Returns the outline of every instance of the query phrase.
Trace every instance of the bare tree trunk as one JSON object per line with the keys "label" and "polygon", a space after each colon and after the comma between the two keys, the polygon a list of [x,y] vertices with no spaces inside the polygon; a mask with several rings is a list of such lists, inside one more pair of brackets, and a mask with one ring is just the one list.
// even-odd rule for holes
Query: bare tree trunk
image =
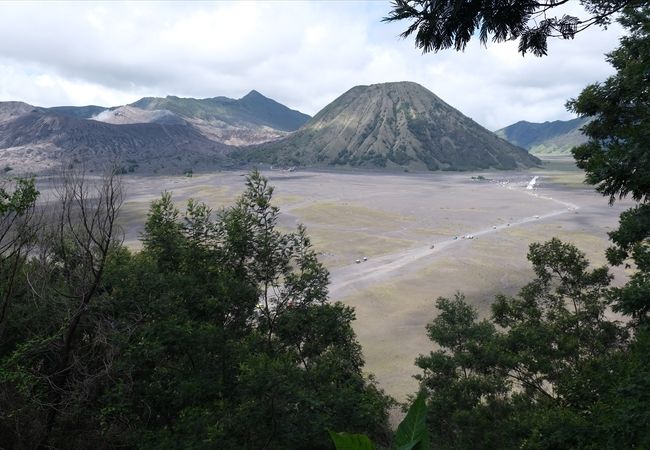
{"label": "bare tree trunk", "polygon": [[57,293],[77,304],[63,330],[61,345],[56,354],[54,369],[48,378],[50,390],[45,428],[37,448],[47,448],[58,417],[63,407],[62,400],[68,389],[67,385],[71,373],[79,362],[72,357],[78,337],[79,324],[96,296],[100,287],[108,255],[112,247],[121,243],[122,238],[116,222],[123,199],[123,192],[120,176],[113,170],[98,181],[89,181],[83,172],[68,172],[64,174],[62,184],[58,190],[59,208],[56,221],[47,242],[54,257],[63,267],[65,290]]}

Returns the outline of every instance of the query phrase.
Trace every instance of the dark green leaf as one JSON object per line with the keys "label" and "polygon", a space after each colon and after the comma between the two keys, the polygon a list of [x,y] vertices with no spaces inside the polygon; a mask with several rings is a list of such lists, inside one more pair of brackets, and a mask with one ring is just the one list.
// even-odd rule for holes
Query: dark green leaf
{"label": "dark green leaf", "polygon": [[406,417],[399,425],[395,435],[395,445],[398,450],[408,450],[416,448],[420,448],[425,449],[424,444],[428,444],[428,437],[426,425],[426,404],[424,394],[420,393],[409,409]]}
{"label": "dark green leaf", "polygon": [[375,450],[375,447],[368,437],[364,435],[347,433],[343,432],[339,433],[330,431],[329,433],[331,438],[334,443],[337,450]]}

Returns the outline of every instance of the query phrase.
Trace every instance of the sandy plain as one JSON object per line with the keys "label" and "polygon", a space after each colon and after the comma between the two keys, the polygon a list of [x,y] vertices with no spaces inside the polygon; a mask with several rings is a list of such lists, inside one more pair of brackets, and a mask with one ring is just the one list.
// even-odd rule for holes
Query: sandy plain
{"label": "sandy plain", "polygon": [[[546,162],[544,168],[524,171],[502,172],[400,174],[262,170],[275,189],[275,204],[281,208],[281,228],[292,230],[299,223],[305,224],[315,247],[331,274],[330,299],[354,306],[356,313],[355,330],[363,348],[368,373],[374,373],[381,387],[400,401],[416,390],[414,359],[435,349],[426,336],[425,326],[437,315],[434,305],[435,298],[462,292],[483,316],[488,315],[495,293],[515,294],[533,276],[526,255],[529,243],[545,241],[555,236],[577,245],[595,265],[605,264],[604,251],[608,247],[607,232],[617,227],[619,213],[632,205],[628,200],[611,205],[591,187],[582,183],[583,175],[569,160],[555,159]],[[244,189],[245,172],[218,172],[187,177],[126,177],[127,194],[121,217],[126,243],[136,248],[150,202],[158,198],[163,191],[170,191],[181,210],[189,198],[203,201],[215,209],[230,205]],[[534,190],[525,189],[534,175],[539,177]],[[616,283],[624,282],[625,272],[615,270]]]}

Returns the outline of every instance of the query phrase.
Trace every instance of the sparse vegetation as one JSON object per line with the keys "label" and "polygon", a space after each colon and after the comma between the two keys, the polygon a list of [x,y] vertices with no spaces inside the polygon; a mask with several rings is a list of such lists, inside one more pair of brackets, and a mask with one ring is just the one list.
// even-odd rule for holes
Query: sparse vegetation
{"label": "sparse vegetation", "polygon": [[406,153],[404,146],[401,146],[395,150],[390,149],[387,155],[387,159],[399,165],[404,165],[409,164],[407,163],[413,159]]}

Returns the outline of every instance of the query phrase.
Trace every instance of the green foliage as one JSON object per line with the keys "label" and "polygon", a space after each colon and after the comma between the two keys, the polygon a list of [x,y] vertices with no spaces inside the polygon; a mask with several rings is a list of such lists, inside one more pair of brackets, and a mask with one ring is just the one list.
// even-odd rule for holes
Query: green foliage
{"label": "green foliage", "polygon": [[[112,307],[101,288],[101,280],[107,258],[114,245],[115,215],[119,208],[119,183],[111,176],[98,186],[90,186],[80,177],[65,175],[67,181],[61,186],[58,202],[52,202],[53,213],[49,223],[39,224],[32,213],[32,206],[37,194],[31,181],[24,184],[26,194],[17,203],[22,206],[12,208],[23,212],[13,240],[13,251],[8,254],[0,254],[0,267],[8,263],[13,266],[8,285],[2,282],[2,314],[0,318],[0,429],[4,444],[11,448],[58,447],[78,448],[80,441],[79,435],[68,436],[63,444],[61,430],[82,422],[89,427],[98,426],[92,417],[82,419],[86,399],[96,396],[96,389],[106,377],[106,358],[111,358],[113,348],[105,339],[109,323],[105,318]],[[92,443],[94,438],[90,435],[87,441]]]}
{"label": "green foliage", "polygon": [[650,98],[648,72],[650,65],[650,6],[642,6],[635,9],[627,9],[619,21],[630,31],[621,39],[619,47],[608,55],[608,60],[616,70],[616,74],[601,83],[591,85],[584,89],[578,98],[567,103],[568,108],[580,115],[594,119],[583,128],[590,141],[572,150],[578,166],[586,171],[586,182],[596,185],[596,189],[609,198],[610,203],[629,195],[640,204],[621,215],[619,229],[609,234],[614,246],[608,250],[607,256],[610,263],[620,265],[632,259],[637,269],[627,285],[615,291],[614,309],[632,316],[635,321],[646,325],[650,319],[650,154],[648,146],[650,139]]}
{"label": "green foliage", "polygon": [[[426,450],[430,449],[429,435],[426,422],[427,412],[425,397],[421,392],[416,398],[410,407],[405,418],[398,426],[392,445],[390,448],[394,450]],[[375,447],[371,440],[365,435],[353,434],[343,432],[337,433],[329,431],[330,437],[334,443],[337,450],[374,450]]]}
{"label": "green foliage", "polygon": [[[326,429],[344,424],[381,438],[386,432],[386,407],[391,403],[362,373],[363,358],[350,323],[355,318],[352,310],[338,303],[326,303],[328,274],[316,258],[303,227],[287,235],[276,230],[279,210],[270,204],[273,190],[257,171],[248,176],[245,192],[233,207],[214,214],[205,205],[190,201],[182,218],[168,194],[152,204],[143,239],[146,248],[136,260],[114,273],[123,280],[114,284],[126,287],[120,301],[133,303],[150,311],[134,334],[118,373],[124,373],[105,399],[104,421],[111,424],[130,424],[125,431],[126,441],[152,448],[204,447],[233,448],[302,448],[309,442],[310,448],[328,448]],[[146,268],[137,277],[131,278],[135,267]]]}
{"label": "green foliage", "polygon": [[37,190],[33,179],[19,178],[9,180],[10,187],[0,185],[0,217],[13,213],[19,215],[25,214],[23,213],[33,206],[39,194]]}
{"label": "green foliage", "polygon": [[[328,273],[317,259],[303,226],[289,234],[277,230],[279,211],[271,202],[273,190],[257,171],[246,179],[246,190],[233,207],[214,212],[205,204],[191,200],[181,212],[168,192],[152,203],[142,237],[143,251],[133,253],[118,245],[110,246],[94,296],[80,312],[76,295],[91,267],[66,256],[79,253],[74,239],[54,240],[48,258],[28,260],[22,268],[35,288],[14,290],[9,319],[0,323],[0,434],[6,447],[27,448],[43,445],[59,448],[114,448],[331,449],[326,429],[347,428],[386,443],[388,434],[387,411],[392,402],[363,371],[363,358],[351,324],[355,317],[352,308],[327,301]],[[77,315],[68,360],[71,366],[60,370],[65,330]],[[54,391],[47,381],[64,389]]]}
{"label": "green foliage", "polygon": [[142,240],[144,247],[163,268],[169,270],[173,270],[177,268],[179,264],[180,254],[182,248],[181,244],[183,239],[182,230],[182,226],[178,220],[179,212],[172,202],[171,194],[168,192],[164,192],[160,200],[152,202],[147,217],[144,234]]}
{"label": "green foliage", "polygon": [[427,328],[430,339],[439,344],[443,349],[417,359],[416,364],[424,372],[416,377],[427,394],[429,410],[428,421],[433,440],[442,448],[485,448],[496,447],[503,448],[504,439],[511,431],[503,427],[492,427],[491,423],[504,415],[503,398],[509,386],[505,375],[489,368],[499,357],[494,344],[496,331],[493,325],[486,321],[476,322],[477,316],[475,309],[466,304],[463,296],[458,293],[454,299],[439,298],[436,304],[441,313]]}
{"label": "green foliage", "polygon": [[358,434],[352,434],[343,432],[337,433],[329,431],[329,434],[337,450],[375,450],[375,446],[367,436]]}
{"label": "green foliage", "polygon": [[426,423],[426,404],[424,394],[419,394],[409,409],[407,414],[403,421],[399,424],[394,437],[394,448],[397,450],[427,450],[430,448],[429,439]]}
{"label": "green foliage", "polygon": [[648,83],[647,72],[650,65],[650,6],[635,10],[629,10],[620,21],[629,31],[629,35],[623,37],[619,47],[608,55],[608,60],[618,72],[603,83],[593,84],[585,88],[578,98],[567,103],[569,109],[583,116],[593,117],[592,121],[583,128],[590,142],[576,148],[573,152],[579,167],[585,169],[588,182],[596,185],[597,190],[610,198],[610,202],[628,195],[638,201],[647,201],[650,197],[650,180],[647,175],[649,165],[647,144],[650,139],[650,94],[647,89]]}
{"label": "green foliage", "polygon": [[[650,438],[644,425],[650,416],[646,387],[650,381],[648,359],[641,349],[648,345],[648,332],[642,329],[631,336],[624,325],[607,317],[607,309],[616,290],[609,288],[611,278],[606,268],[591,269],[584,255],[573,246],[554,239],[543,244],[532,244],[528,256],[536,276],[516,297],[498,296],[493,306],[491,319],[479,321],[476,309],[466,303],[460,293],[453,299],[439,298],[436,304],[440,314],[427,327],[429,338],[441,348],[417,359],[416,364],[424,371],[417,377],[427,397],[429,430],[437,448],[446,449],[483,448],[520,449],[644,447]],[[627,414],[639,419],[631,424]]]}
{"label": "green foliage", "polygon": [[[587,27],[594,24],[605,26],[610,23],[610,16],[629,4],[636,4],[629,1],[589,0],[581,2],[587,11],[588,17],[584,19],[565,14],[560,17],[551,16],[549,11],[566,2],[562,1],[546,2],[542,1],[504,2],[495,0],[462,2],[451,0],[393,0],[391,13],[383,21],[392,21],[407,20],[411,22],[408,27],[401,35],[406,38],[415,32],[415,45],[426,53],[451,48],[463,50],[471,39],[477,36],[482,44],[486,45],[488,41],[498,42],[519,39],[519,51],[523,54],[531,52],[537,56],[547,55],[547,41],[549,37],[560,37],[564,39],[573,39],[575,35]],[[541,16],[542,20],[535,20]]]}
{"label": "green foliage", "polygon": [[24,285],[24,274],[23,267],[28,254],[35,240],[35,226],[33,219],[36,201],[39,193],[36,189],[33,179],[13,178],[0,183],[0,340],[2,337],[9,309],[17,289],[22,289]]}

